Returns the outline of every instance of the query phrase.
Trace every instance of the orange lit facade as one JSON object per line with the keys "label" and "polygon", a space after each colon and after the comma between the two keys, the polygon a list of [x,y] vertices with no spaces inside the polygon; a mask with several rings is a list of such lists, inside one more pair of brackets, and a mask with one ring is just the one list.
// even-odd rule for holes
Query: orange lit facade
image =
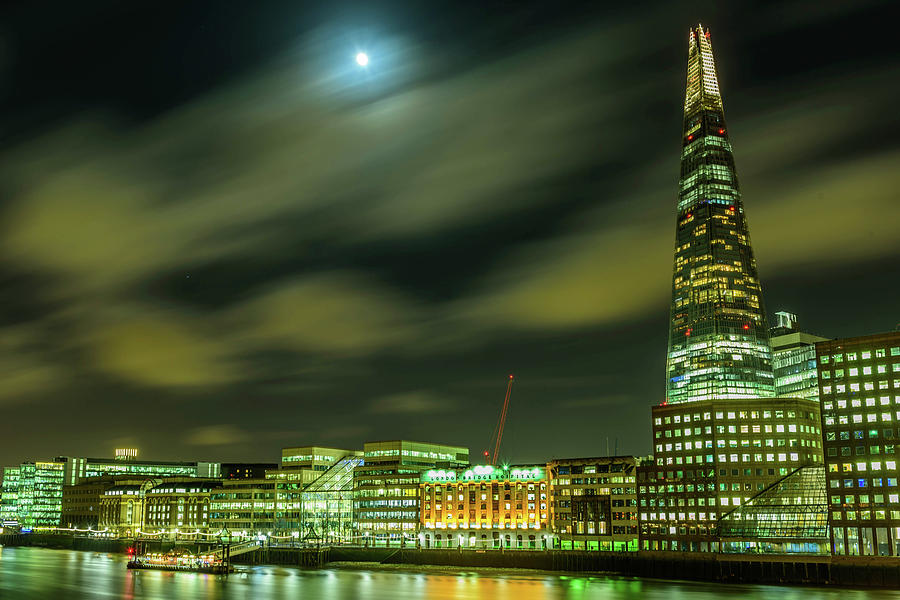
{"label": "orange lit facade", "polygon": [[433,469],[422,474],[420,481],[422,503],[421,507],[419,543],[424,547],[458,547],[540,549],[551,544],[549,528],[549,488],[545,466],[497,467],[484,465],[461,469]]}

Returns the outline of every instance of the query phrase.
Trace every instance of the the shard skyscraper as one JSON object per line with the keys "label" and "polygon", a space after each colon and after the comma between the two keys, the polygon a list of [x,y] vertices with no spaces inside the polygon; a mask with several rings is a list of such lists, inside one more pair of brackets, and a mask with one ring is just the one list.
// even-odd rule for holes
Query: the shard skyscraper
{"label": "the shard skyscraper", "polygon": [[698,26],[690,31],[678,199],[671,313],[667,362],[667,403],[680,403],[701,400],[718,400],[774,397],[774,383],[767,321],[754,255],[752,249],[723,108],[709,32]]}

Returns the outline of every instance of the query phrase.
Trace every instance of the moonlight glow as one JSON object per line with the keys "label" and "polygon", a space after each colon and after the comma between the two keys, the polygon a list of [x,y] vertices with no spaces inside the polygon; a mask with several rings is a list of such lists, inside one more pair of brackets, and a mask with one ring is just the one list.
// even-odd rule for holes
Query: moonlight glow
{"label": "moonlight glow", "polygon": [[361,52],[356,55],[356,61],[359,65],[364,67],[368,64],[369,60],[369,59],[366,53]]}

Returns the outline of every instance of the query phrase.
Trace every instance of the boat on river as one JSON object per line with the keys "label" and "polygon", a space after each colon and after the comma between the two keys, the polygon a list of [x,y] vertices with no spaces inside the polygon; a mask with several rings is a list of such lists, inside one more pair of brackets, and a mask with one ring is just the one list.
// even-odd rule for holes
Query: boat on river
{"label": "boat on river", "polygon": [[234,571],[234,567],[224,562],[217,554],[197,555],[184,551],[171,551],[167,553],[154,553],[131,556],[127,564],[127,569],[140,569],[151,570],[195,572],[215,574],[226,574]]}

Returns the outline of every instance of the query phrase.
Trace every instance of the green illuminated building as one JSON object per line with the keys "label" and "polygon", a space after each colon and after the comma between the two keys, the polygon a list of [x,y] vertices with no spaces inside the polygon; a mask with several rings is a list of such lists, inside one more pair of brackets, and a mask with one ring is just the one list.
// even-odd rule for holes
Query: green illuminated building
{"label": "green illuminated building", "polygon": [[0,525],[5,523],[10,524],[18,523],[18,499],[19,485],[20,467],[3,467],[3,474],[2,487],[0,487]]}
{"label": "green illuminated building", "polygon": [[305,488],[302,493],[300,536],[304,541],[324,543],[348,543],[353,541],[354,532],[353,505],[353,473],[355,468],[364,464],[364,458],[356,453],[352,453],[340,459],[312,483]]}
{"label": "green illuminated building", "polygon": [[721,400],[768,397],[775,395],[768,327],[755,260],[752,249],[719,88],[709,32],[699,26],[690,32],[688,65],[677,211],[676,239],[667,366],[667,402],[678,403],[699,400]]}
{"label": "green illuminated building", "polygon": [[60,462],[23,463],[17,467],[8,467],[4,469],[4,478],[0,500],[0,512],[4,522],[15,522],[23,529],[47,527],[55,527],[59,525],[62,503],[62,492],[65,464]]}

